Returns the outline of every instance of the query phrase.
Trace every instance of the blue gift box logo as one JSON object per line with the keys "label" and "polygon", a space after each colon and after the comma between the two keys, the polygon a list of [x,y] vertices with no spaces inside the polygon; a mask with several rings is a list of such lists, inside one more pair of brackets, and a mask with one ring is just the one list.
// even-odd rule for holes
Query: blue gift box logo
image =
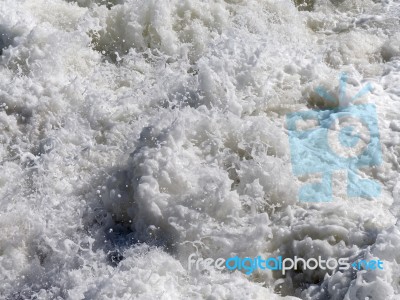
{"label": "blue gift box logo", "polygon": [[[380,166],[382,158],[375,104],[365,104],[353,105],[353,101],[367,93],[372,89],[368,83],[358,94],[349,100],[346,96],[346,87],[347,77],[345,73],[340,76],[339,95],[339,104],[336,108],[327,110],[314,110],[295,112],[287,115],[286,124],[289,134],[292,168],[295,176],[303,176],[313,174],[318,174],[323,178],[318,182],[304,184],[299,191],[299,200],[303,202],[327,202],[332,200],[332,173],[339,170],[347,170],[347,196],[352,197],[373,198],[379,196],[381,189],[379,184],[373,180],[360,177],[358,170],[362,168]],[[316,92],[329,102],[335,103],[335,99],[322,88],[317,88]]]}

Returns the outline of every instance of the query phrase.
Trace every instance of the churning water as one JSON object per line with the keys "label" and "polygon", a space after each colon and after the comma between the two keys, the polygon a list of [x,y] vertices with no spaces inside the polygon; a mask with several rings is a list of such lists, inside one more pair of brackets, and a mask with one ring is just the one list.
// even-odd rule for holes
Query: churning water
{"label": "churning water", "polygon": [[[400,4],[397,0],[324,0],[306,1],[276,0],[118,0],[112,1],[88,0],[0,0],[0,162],[0,299],[7,299],[297,299],[395,299],[400,290],[400,165]],[[337,98],[340,72],[348,74],[347,93],[354,96],[368,81],[373,87],[366,100],[376,105],[383,161],[379,166],[361,170],[363,176],[375,179],[381,186],[381,196],[371,200],[347,197],[341,176],[334,177],[335,199],[328,203],[306,203],[298,201],[298,190],[305,180],[313,180],[314,173],[303,179],[292,174],[288,134],[285,124],[286,114],[323,105],[325,100],[314,91],[321,86]],[[250,276],[240,272],[223,272],[216,270],[188,271],[187,260],[191,253],[210,258],[241,256],[325,257],[357,259],[379,259],[384,262],[384,270],[357,271],[299,270],[282,274],[270,271],[256,272]]]}

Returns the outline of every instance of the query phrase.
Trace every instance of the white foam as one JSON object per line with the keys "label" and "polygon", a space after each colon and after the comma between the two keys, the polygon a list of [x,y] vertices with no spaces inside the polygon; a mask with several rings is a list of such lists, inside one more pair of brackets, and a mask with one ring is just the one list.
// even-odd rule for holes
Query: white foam
{"label": "white foam", "polygon": [[[312,11],[298,11],[292,1],[198,1],[180,0],[158,1],[112,1],[4,0],[0,5],[0,141],[0,228],[0,296],[10,298],[36,296],[40,299],[243,299],[389,299],[399,293],[397,246],[400,236],[397,226],[399,211],[399,91],[400,75],[398,21],[399,3],[392,1],[315,1]],[[346,198],[345,193],[337,193],[333,203],[305,204],[297,201],[298,188],[303,182],[292,175],[285,114],[324,103],[314,90],[322,85],[338,98],[338,76],[342,70],[349,74],[348,94],[354,94],[369,80],[375,90],[362,101],[374,101],[377,107],[384,163],[379,167],[362,171],[365,177],[372,177],[382,185],[382,197],[373,201]],[[267,271],[248,276],[239,272],[188,272],[187,257],[194,252],[207,257],[252,256],[277,256],[378,258],[384,261],[384,271],[288,273],[286,279]]]}

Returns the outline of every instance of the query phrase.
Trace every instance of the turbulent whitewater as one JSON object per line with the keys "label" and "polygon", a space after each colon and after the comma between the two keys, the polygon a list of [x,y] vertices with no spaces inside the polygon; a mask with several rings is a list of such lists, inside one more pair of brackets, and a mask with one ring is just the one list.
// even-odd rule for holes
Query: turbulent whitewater
{"label": "turbulent whitewater", "polygon": [[[400,287],[400,139],[400,2],[395,0],[326,0],[304,1],[278,0],[110,0],[0,0],[0,299],[26,299],[313,299],[382,300],[399,299]],[[377,167],[361,171],[381,184],[381,196],[371,200],[347,197],[339,178],[335,179],[335,199],[329,203],[303,203],[298,200],[298,191],[304,179],[293,176],[288,135],[285,125],[286,114],[323,105],[325,101],[314,90],[321,86],[338,98],[339,75],[344,71],[348,77],[347,94],[353,95],[369,82],[374,88],[365,98],[376,105],[383,162]],[[238,256],[245,257],[325,257],[357,259],[379,259],[384,262],[384,270],[361,271],[297,270],[284,275],[269,270],[254,273],[188,270],[188,257],[192,253],[211,258]]]}

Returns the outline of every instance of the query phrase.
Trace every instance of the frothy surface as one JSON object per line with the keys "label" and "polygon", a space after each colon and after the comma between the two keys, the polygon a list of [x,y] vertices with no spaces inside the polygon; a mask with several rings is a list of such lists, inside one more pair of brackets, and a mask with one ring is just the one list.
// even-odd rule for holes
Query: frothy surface
{"label": "frothy surface", "polygon": [[[346,0],[342,1],[236,0],[103,1],[93,0],[64,1],[60,0],[3,0],[0,4],[0,160],[0,296],[8,299],[130,299],[393,299],[399,292],[400,231],[396,222],[400,212],[400,120],[400,6],[398,1]],[[383,161],[380,167],[361,171],[382,184],[382,195],[374,200],[348,198],[339,188],[332,203],[300,203],[296,199],[301,180],[292,175],[287,131],[284,126],[286,113],[326,104],[314,89],[322,85],[338,98],[338,74],[347,72],[349,79],[347,92],[353,95],[368,81],[375,89],[365,98],[377,106]],[[187,271],[187,258],[194,251],[205,257],[253,256],[379,258],[385,265],[384,271],[335,272],[319,271],[289,272],[286,277],[267,271],[248,276],[242,273]],[[341,178],[333,183],[340,186]]]}

